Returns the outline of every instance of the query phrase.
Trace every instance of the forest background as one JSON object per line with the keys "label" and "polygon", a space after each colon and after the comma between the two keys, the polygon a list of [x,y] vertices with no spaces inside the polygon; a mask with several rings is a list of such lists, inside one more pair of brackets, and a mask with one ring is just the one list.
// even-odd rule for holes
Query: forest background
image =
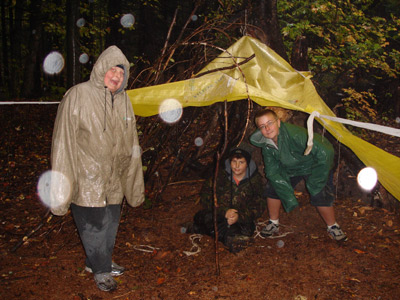
{"label": "forest background", "polygon": [[[248,0],[191,1],[167,0],[114,1],[96,0],[78,1],[4,0],[1,4],[0,101],[59,101],[68,88],[87,79],[98,55],[107,47],[114,44],[121,48],[131,63],[130,89],[188,79],[243,35],[255,37],[273,49],[299,71],[312,71],[314,83],[320,95],[337,116],[353,120],[398,127],[400,112],[400,6],[397,0],[356,0],[318,1]],[[158,116],[138,119],[145,175],[149,191],[148,199],[156,198],[171,180],[186,176],[191,170],[202,177],[209,175],[215,152],[224,143],[223,103],[204,108],[186,108],[181,121],[173,125],[162,122]],[[250,109],[246,100],[228,104],[229,142],[233,146],[241,137],[241,132],[248,122],[247,114],[239,113]],[[51,51],[58,51],[65,58],[65,66],[58,74],[48,74],[43,69],[43,61]],[[349,127],[352,132],[377,145],[380,136],[367,131]],[[352,157],[348,161],[355,174],[363,165]],[[204,142],[200,147],[191,143],[201,132]],[[293,112],[287,112],[285,117],[297,122],[305,121],[303,116],[297,121]],[[122,19],[130,13],[135,17],[128,27]],[[14,115],[27,107],[16,106],[14,111],[6,110],[6,114]],[[159,177],[163,164],[169,164],[170,170]],[[258,108],[252,103],[249,116]],[[82,60],[83,55],[87,55],[88,60]]]}

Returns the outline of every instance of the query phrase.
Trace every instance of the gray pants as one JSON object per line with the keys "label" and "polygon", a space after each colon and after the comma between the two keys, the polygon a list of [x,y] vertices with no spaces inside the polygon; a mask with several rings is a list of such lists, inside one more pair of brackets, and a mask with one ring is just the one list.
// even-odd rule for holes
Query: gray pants
{"label": "gray pants", "polygon": [[71,204],[71,209],[73,216],[76,225],[86,254],[86,266],[90,267],[95,274],[100,273],[107,273],[111,272],[112,255],[114,247],[120,219],[121,207],[120,205],[109,205],[105,207],[84,207]]}

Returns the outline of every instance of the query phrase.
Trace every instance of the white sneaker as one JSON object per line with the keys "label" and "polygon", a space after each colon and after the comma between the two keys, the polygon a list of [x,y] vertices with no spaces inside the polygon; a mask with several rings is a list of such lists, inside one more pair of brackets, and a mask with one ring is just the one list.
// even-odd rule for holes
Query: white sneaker
{"label": "white sneaker", "polygon": [[[111,276],[119,276],[123,274],[125,270],[125,268],[121,266],[120,266],[114,262],[112,262],[112,268],[111,273],[110,271]],[[91,268],[87,266],[85,266],[85,271],[90,272],[88,273],[93,273],[93,272]]]}
{"label": "white sneaker", "polygon": [[264,237],[268,237],[273,235],[274,233],[278,233],[279,231],[279,224],[276,224],[269,220],[266,226],[261,230],[260,235]]}
{"label": "white sneaker", "polygon": [[116,289],[117,287],[117,283],[111,275],[110,273],[100,273],[94,275],[94,280],[98,288],[103,291],[111,291]]}
{"label": "white sneaker", "polygon": [[327,231],[331,238],[337,241],[347,241],[348,238],[347,238],[346,234],[342,231],[340,227],[336,225],[334,225],[330,228],[328,227]]}

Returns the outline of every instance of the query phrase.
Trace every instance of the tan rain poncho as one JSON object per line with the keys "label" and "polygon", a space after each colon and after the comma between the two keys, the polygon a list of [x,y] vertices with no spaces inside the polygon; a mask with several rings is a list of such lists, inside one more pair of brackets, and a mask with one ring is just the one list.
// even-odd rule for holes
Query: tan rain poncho
{"label": "tan rain poncho", "polygon": [[[54,126],[51,157],[52,169],[61,179],[52,179],[51,188],[52,202],[51,211],[57,215],[63,215],[67,213],[70,203],[86,207],[103,207],[109,204],[120,204],[125,196],[130,206],[139,206],[144,200],[144,186],[141,156],[136,127],[136,120],[131,103],[125,91],[129,71],[129,62],[119,48],[113,45],[104,51],[99,57],[93,68],[89,81],[77,85],[68,90],[59,106]],[[113,96],[104,85],[104,76],[108,70],[117,65],[123,65],[125,70],[125,79],[120,89]]]}

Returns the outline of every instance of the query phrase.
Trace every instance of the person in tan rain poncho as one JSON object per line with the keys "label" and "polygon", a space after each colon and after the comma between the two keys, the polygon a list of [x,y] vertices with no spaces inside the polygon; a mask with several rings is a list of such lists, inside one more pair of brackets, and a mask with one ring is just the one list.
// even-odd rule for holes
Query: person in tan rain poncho
{"label": "person in tan rain poncho", "polygon": [[52,186],[52,192],[55,199],[62,199],[62,203],[52,207],[52,213],[56,215],[65,215],[70,207],[86,253],[86,271],[94,273],[94,279],[99,289],[109,291],[116,288],[117,284],[112,276],[122,275],[125,269],[112,261],[112,255],[119,223],[121,206],[124,197],[131,206],[136,207],[144,201],[144,185],[141,159],[134,112],[130,101],[125,91],[129,74],[129,62],[119,48],[110,45],[99,57],[93,68],[89,80],[73,87],[67,91],[58,109],[54,127],[51,156],[52,170],[61,173],[69,182],[70,192],[65,193],[64,183]]}

